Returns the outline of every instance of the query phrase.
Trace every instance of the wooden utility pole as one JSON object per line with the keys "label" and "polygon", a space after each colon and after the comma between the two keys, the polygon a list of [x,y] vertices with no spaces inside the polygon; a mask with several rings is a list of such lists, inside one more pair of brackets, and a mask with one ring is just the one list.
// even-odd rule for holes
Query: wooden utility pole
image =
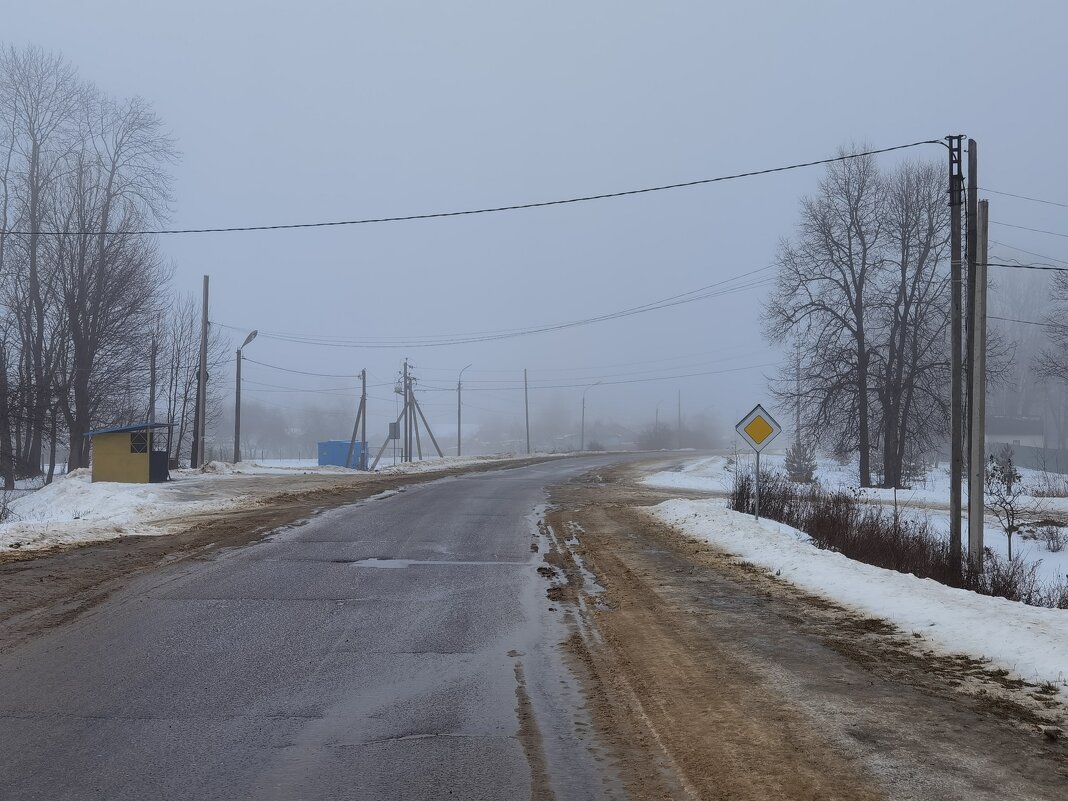
{"label": "wooden utility pole", "polygon": [[527,369],[524,367],[524,390],[525,412],[526,436],[526,452],[529,456],[531,452],[530,435],[529,410],[529,399],[528,378]]}
{"label": "wooden utility pole", "polygon": [[972,333],[973,337],[972,360],[970,373],[971,381],[970,431],[969,496],[968,514],[969,524],[969,561],[974,570],[982,567],[984,541],[985,437],[987,326],[987,274],[989,213],[987,200],[978,202],[977,227],[978,242],[975,263]]}
{"label": "wooden utility pole", "polygon": [[962,305],[961,301],[962,281],[961,211],[962,191],[962,147],[963,135],[949,136],[949,196],[951,212],[951,346],[950,449],[950,568],[956,577],[960,576],[962,545],[961,516],[961,486],[963,469],[962,384]]}
{"label": "wooden utility pole", "polygon": [[[966,516],[969,522],[969,547],[972,539],[972,490],[971,485],[974,463],[972,448],[973,442],[974,404],[973,383],[975,348],[975,296],[978,248],[978,192],[977,165],[977,144],[975,140],[968,138],[966,230],[965,240],[967,267],[967,292],[966,296],[967,312],[965,325],[967,336],[965,352],[964,390],[966,397],[964,408],[964,464],[969,480],[969,490]],[[982,516],[980,511],[980,528]]]}
{"label": "wooden utility pole", "polygon": [[192,461],[197,462],[191,467],[198,467],[205,463],[206,402],[208,335],[209,278],[206,274],[203,281],[202,319],[198,377],[197,400],[197,423],[194,435],[197,443],[196,452]]}

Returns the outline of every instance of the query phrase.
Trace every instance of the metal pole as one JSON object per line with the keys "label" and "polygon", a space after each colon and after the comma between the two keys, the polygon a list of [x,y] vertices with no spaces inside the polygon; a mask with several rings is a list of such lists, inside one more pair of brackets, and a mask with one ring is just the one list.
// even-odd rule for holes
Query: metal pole
{"label": "metal pole", "polygon": [[963,136],[949,136],[951,231],[951,348],[950,469],[950,568],[956,577],[960,576],[962,547],[961,502],[961,486],[963,469],[962,424],[962,338],[961,330],[962,314],[961,302],[962,280],[961,213],[962,175],[961,153]]}
{"label": "metal pole", "polygon": [[197,439],[197,464],[191,466],[198,467],[205,463],[206,401],[207,366],[208,313],[209,299],[209,277],[204,275],[203,282],[202,320],[199,360],[197,401],[198,419],[198,430],[193,434]]}
{"label": "metal pole", "polygon": [[754,486],[755,490],[754,516],[756,521],[759,522],[760,516],[760,453],[759,449],[756,453],[756,470]]}
{"label": "metal pole", "polygon": [[235,465],[241,461],[240,446],[240,426],[241,404],[241,381],[242,349],[238,348],[236,352],[236,376],[235,399],[235,418],[234,451],[233,461]]}
{"label": "metal pole", "polygon": [[528,455],[531,453],[529,415],[529,401],[528,380],[527,369],[524,367],[524,389],[525,411],[526,433],[526,451]]}
{"label": "metal pole", "polygon": [[969,562],[974,569],[982,569],[984,534],[985,444],[987,325],[987,274],[989,213],[987,200],[981,200],[978,205],[978,241],[974,287],[975,291],[973,331],[974,335],[973,360],[971,372],[971,431],[969,493]]}

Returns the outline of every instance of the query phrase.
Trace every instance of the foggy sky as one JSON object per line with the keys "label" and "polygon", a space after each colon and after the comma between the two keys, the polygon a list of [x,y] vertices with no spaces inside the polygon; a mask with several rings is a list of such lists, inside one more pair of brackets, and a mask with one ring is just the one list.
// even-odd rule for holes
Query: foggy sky
{"label": "foggy sky", "polygon": [[[409,214],[536,201],[689,180],[825,157],[853,141],[881,147],[963,132],[980,140],[980,185],[1001,191],[1066,201],[1064,32],[1068,18],[1063,3],[974,2],[967,20],[959,4],[938,3],[338,2],[57,2],[5,3],[1,40],[59,51],[108,94],[145,96],[175,136],[184,158],[175,170],[173,227],[264,224]],[[453,219],[305,231],[164,237],[178,289],[199,292],[201,275],[211,274],[213,320],[249,329],[357,337],[417,336],[507,329],[586,317],[670,296],[771,263],[779,237],[791,235],[801,194],[813,191],[822,172],[812,169],[688,189],[572,206]],[[464,364],[471,421],[490,410],[520,415],[522,393],[473,390],[530,371],[532,381],[570,383],[718,369],[775,362],[779,357],[761,338],[761,291],[752,291],[578,329],[460,347],[384,350],[310,347],[259,339],[245,351],[251,359],[312,371],[354,374],[366,366],[373,384],[389,382],[407,355],[427,385],[452,386]],[[716,376],[593,388],[588,394],[590,416],[651,421],[657,404],[672,415],[677,390],[689,415],[709,409],[730,425],[758,401],[768,402],[767,368]],[[1068,232],[1064,210],[990,194],[992,220]],[[1067,259],[1065,240],[991,225],[991,239]],[[246,365],[245,379],[282,386],[355,387],[355,380],[300,377]],[[314,406],[327,396],[274,392],[247,384],[246,400],[298,407]],[[394,413],[389,387],[372,390],[372,439]],[[580,389],[532,391],[532,405],[555,403],[579,413]],[[431,421],[452,425],[454,395],[426,399]],[[908,155],[945,161],[945,149],[929,145]],[[338,436],[347,436],[351,421],[339,419]]]}

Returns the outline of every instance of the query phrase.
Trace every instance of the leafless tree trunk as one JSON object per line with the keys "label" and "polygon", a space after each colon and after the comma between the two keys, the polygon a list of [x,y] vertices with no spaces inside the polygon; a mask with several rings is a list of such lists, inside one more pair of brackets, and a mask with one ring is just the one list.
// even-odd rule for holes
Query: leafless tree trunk
{"label": "leafless tree trunk", "polygon": [[838,451],[858,450],[860,485],[871,486],[871,393],[872,345],[868,328],[872,321],[870,291],[874,291],[882,266],[882,216],[883,181],[871,156],[834,163],[829,167],[815,196],[803,199],[797,239],[781,244],[777,287],[767,307],[767,333],[775,343],[797,338],[805,344],[802,354],[802,398],[795,399],[793,390],[783,389],[780,395],[799,401],[811,432],[818,433]]}
{"label": "leafless tree trunk", "polygon": [[882,434],[883,484],[890,487],[901,486],[906,453],[926,450],[944,431],[948,413],[946,401],[949,372],[947,344],[949,292],[948,275],[943,261],[948,239],[948,211],[944,196],[943,168],[933,163],[904,164],[887,179],[884,209],[888,267],[876,303],[879,347],[874,349],[878,369],[880,425]]}

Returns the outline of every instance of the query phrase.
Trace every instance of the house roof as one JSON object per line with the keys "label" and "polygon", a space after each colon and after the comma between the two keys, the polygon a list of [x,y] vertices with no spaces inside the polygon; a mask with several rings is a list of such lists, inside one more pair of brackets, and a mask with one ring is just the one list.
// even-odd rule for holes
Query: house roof
{"label": "house roof", "polygon": [[1034,417],[1020,417],[990,416],[986,422],[986,434],[991,435],[1041,435],[1045,432],[1042,418]]}
{"label": "house roof", "polygon": [[151,422],[145,422],[143,423],[133,424],[99,429],[85,433],[84,436],[89,437],[106,434],[132,432],[152,429],[169,428],[173,427],[171,423]]}

